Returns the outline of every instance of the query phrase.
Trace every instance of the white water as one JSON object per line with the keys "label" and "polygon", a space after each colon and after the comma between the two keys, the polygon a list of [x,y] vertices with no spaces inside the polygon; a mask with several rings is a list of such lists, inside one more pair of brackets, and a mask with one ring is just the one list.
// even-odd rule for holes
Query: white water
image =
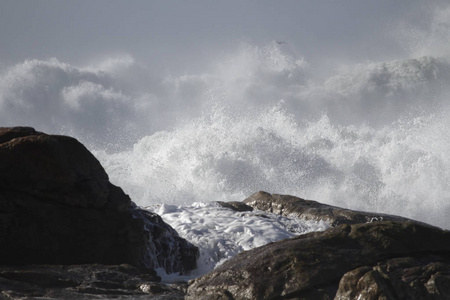
{"label": "white water", "polygon": [[376,129],[367,125],[347,126],[332,124],[326,114],[316,121],[299,124],[285,111],[278,107],[258,111],[234,113],[224,110],[217,110],[210,116],[201,118],[170,132],[161,132],[144,138],[134,145],[133,149],[115,154],[96,153],[106,167],[113,182],[120,183],[136,202],[142,204],[163,203],[181,205],[195,202],[226,201],[241,201],[257,190],[295,195],[349,208],[397,214],[445,227],[449,227],[450,173],[448,152],[450,141],[447,131],[450,122],[446,112],[408,118],[402,118],[395,122]]}
{"label": "white water", "polygon": [[214,203],[194,203],[188,206],[158,205],[150,209],[162,216],[165,222],[169,223],[180,235],[199,247],[200,255],[198,262],[199,268],[186,276],[170,276],[159,270],[165,281],[195,278],[208,272],[240,252],[264,245],[279,240],[293,237],[307,232],[324,230],[331,226],[326,222],[309,221],[289,218],[261,211],[243,212],[236,212]]}
{"label": "white water", "polygon": [[[31,59],[7,66],[0,63],[0,118],[2,126],[29,125],[44,132],[73,135],[94,152],[110,176],[112,182],[122,187],[138,205],[145,206],[163,205],[159,211],[182,235],[201,246],[204,256],[216,257],[213,263],[202,262],[201,267],[205,270],[238,251],[263,244],[242,242],[258,235],[230,235],[222,228],[223,236],[199,226],[197,222],[213,223],[220,213],[229,225],[240,220],[240,216],[209,206],[212,201],[241,201],[254,192],[262,190],[272,193],[289,194],[351,209],[374,211],[404,216],[450,229],[450,65],[449,61],[450,9],[448,5],[433,8],[428,7],[416,25],[400,19],[396,24],[385,24],[388,29],[384,34],[389,35],[405,49],[400,56],[379,52],[374,60],[326,57],[302,57],[302,51],[289,44],[268,41],[263,45],[242,43],[220,53],[213,53],[194,70],[177,70],[173,73],[156,72],[130,55],[108,56],[94,64],[79,66],[53,59]],[[254,222],[253,232],[268,229],[267,224],[260,220]],[[364,46],[361,50],[347,49],[358,57],[364,57]],[[273,235],[283,239],[287,233],[282,229]],[[196,236],[196,232],[210,235],[209,240]],[[221,240],[217,246],[209,246],[212,240]],[[231,228],[250,228],[245,223]],[[306,231],[315,226],[302,223]],[[231,239],[234,244],[229,250],[226,246]]]}

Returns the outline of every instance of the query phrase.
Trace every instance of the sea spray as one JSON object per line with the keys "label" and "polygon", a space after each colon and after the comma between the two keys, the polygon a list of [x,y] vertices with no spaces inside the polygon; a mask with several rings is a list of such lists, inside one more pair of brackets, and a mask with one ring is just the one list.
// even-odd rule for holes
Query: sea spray
{"label": "sea spray", "polygon": [[315,121],[297,123],[291,115],[278,106],[237,118],[225,109],[214,110],[208,117],[202,117],[171,132],[161,132],[141,139],[132,150],[111,155],[101,152],[95,152],[109,173],[112,181],[121,185],[140,206],[162,203],[179,205],[200,202],[242,200],[255,191],[264,190],[274,193],[289,194],[349,208],[401,215],[449,228],[448,220],[450,193],[450,161],[445,153],[450,146],[450,139],[445,138],[448,122],[445,114],[403,119],[378,129],[366,125],[348,126],[332,124],[326,115]]}
{"label": "sea spray", "polygon": [[[448,131],[450,64],[445,57],[427,56],[398,60],[352,64],[316,74],[315,67],[282,44],[273,42],[263,46],[245,45],[228,54],[203,73],[156,78],[149,76],[137,62],[128,56],[91,67],[77,67],[53,59],[28,61],[3,69],[0,75],[0,117],[5,125],[30,125],[47,132],[73,135],[93,150],[108,172],[113,182],[122,187],[141,206],[162,203],[179,205],[200,202],[242,200],[257,190],[294,195],[344,207],[397,214],[449,228],[449,189]],[[138,79],[128,74],[141,74]]]}

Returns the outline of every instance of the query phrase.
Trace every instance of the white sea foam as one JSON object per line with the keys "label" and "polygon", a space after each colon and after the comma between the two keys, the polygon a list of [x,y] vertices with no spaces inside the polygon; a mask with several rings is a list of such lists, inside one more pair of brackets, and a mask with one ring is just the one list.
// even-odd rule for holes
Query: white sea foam
{"label": "white sea foam", "polygon": [[269,243],[296,236],[307,232],[324,230],[331,226],[327,223],[322,221],[308,221],[276,215],[271,213],[258,211],[236,212],[230,209],[222,207],[216,203],[196,203],[185,206],[179,206],[163,204],[149,208],[157,213],[184,238],[200,248],[200,256],[198,262],[198,269],[186,276],[168,275],[159,269],[159,273],[165,281],[176,281],[182,279],[188,279],[205,274],[242,251],[252,249]]}

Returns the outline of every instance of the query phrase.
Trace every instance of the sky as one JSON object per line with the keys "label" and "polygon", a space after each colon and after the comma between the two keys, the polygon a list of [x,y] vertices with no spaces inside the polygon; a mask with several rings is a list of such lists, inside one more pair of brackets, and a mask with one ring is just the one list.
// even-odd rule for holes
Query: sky
{"label": "sky", "polygon": [[427,27],[427,21],[436,1],[403,0],[395,1],[361,1],[355,0],[333,1],[256,1],[252,0],[238,1],[89,1],[69,1],[47,0],[40,1],[2,0],[0,14],[0,33],[1,43],[0,62],[4,65],[9,65],[28,59],[47,59],[53,57],[68,63],[80,65],[91,63],[109,55],[129,54],[137,60],[158,71],[183,72],[196,69],[204,63],[244,42],[262,45],[274,40],[286,42],[293,49],[312,61],[330,57],[341,60],[378,60],[402,55],[404,50],[398,43],[399,36],[392,34],[400,20]]}

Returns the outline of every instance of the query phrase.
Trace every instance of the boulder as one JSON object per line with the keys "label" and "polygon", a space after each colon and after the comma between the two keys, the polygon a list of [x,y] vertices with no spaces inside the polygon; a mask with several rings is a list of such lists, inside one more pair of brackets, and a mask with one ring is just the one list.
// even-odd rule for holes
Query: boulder
{"label": "boulder", "polygon": [[315,201],[302,199],[294,196],[288,195],[270,194],[264,191],[260,191],[253,194],[242,202],[247,205],[253,208],[289,217],[300,218],[306,220],[321,220],[329,222],[333,227],[342,224],[353,224],[380,221],[407,221],[409,219],[398,216],[369,212],[365,212],[352,210],[324,204]]}
{"label": "boulder", "polygon": [[40,133],[29,127],[0,128],[0,265],[57,264],[121,264],[125,263],[141,268],[164,268],[167,273],[180,272],[184,273],[195,268],[198,251],[196,247],[179,237],[175,230],[165,223],[158,215],[139,209],[123,191],[109,182],[108,176],[96,158],[80,143],[75,138]]}
{"label": "boulder", "polygon": [[432,226],[410,221],[381,221],[377,222],[354,224],[345,224],[320,232],[309,233],[292,239],[284,240],[240,253],[211,272],[190,282],[186,299],[346,299],[449,299],[450,273],[450,232]]}
{"label": "boulder", "polygon": [[450,299],[450,264],[447,256],[426,254],[412,257],[400,257],[384,260],[373,266],[365,266],[350,271],[344,274],[340,281],[335,300],[355,299]]}

